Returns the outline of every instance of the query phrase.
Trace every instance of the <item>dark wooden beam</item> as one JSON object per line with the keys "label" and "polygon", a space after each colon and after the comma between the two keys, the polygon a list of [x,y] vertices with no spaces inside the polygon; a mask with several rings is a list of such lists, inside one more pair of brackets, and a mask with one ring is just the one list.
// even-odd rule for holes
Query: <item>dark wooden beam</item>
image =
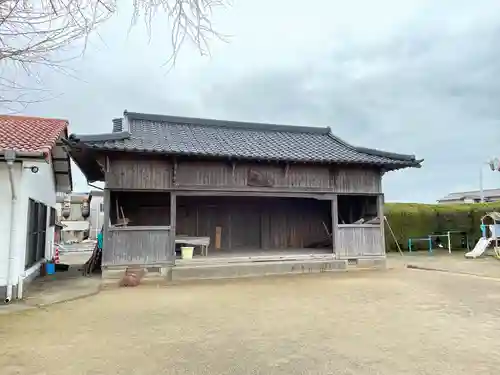
{"label": "dark wooden beam", "polygon": [[[329,190],[322,188],[272,188],[244,187],[237,189],[225,187],[184,186],[177,186],[177,187],[158,189],[133,189],[113,187],[113,190],[120,191],[153,192],[176,192],[180,195],[204,195],[208,196],[213,195],[224,195],[244,196],[247,194],[261,193],[264,195],[280,197],[281,196],[290,196],[292,195],[298,197],[317,196],[330,197],[334,194],[340,196],[378,196],[383,193],[339,193],[333,190]],[[322,198],[326,200],[331,198]]]}
{"label": "dark wooden beam", "polygon": [[341,192],[334,192],[339,196],[379,196],[383,194],[381,193],[371,193],[355,192],[349,193],[351,192],[345,192],[339,193]]}
{"label": "dark wooden beam", "polygon": [[171,244],[172,254],[172,261],[174,265],[175,263],[175,246],[176,228],[177,206],[177,197],[175,192],[171,192],[170,195],[170,218]]}
{"label": "dark wooden beam", "polygon": [[333,252],[335,253],[336,259],[339,259],[340,255],[337,248],[336,244],[338,243],[338,197],[337,195],[333,195],[331,203],[332,228],[332,233],[331,231],[332,238],[332,242]]}
{"label": "dark wooden beam", "polygon": [[383,194],[379,195],[377,200],[378,208],[378,215],[380,220],[381,240],[383,250],[383,254],[385,254],[385,220],[384,207],[385,199]]}
{"label": "dark wooden beam", "polygon": [[103,213],[103,240],[102,259],[105,260],[107,259],[106,254],[106,250],[110,248],[109,228],[110,218],[110,211],[111,203],[110,190],[105,188],[103,195],[103,204],[104,202]]}
{"label": "dark wooden beam", "polygon": [[271,191],[266,192],[260,191],[212,191],[208,190],[202,191],[186,191],[177,190],[176,193],[177,196],[220,196],[243,197],[258,197],[281,198],[307,198],[321,200],[331,200],[333,195],[334,194],[328,193],[321,194],[307,193],[283,192],[280,193]]}
{"label": "dark wooden beam", "polygon": [[177,186],[177,176],[178,162],[176,157],[174,156],[172,159],[172,186]]}
{"label": "dark wooden beam", "polygon": [[103,174],[104,175],[105,175],[106,161],[106,159],[101,158],[97,157],[96,159],[96,163],[97,163],[100,169]]}

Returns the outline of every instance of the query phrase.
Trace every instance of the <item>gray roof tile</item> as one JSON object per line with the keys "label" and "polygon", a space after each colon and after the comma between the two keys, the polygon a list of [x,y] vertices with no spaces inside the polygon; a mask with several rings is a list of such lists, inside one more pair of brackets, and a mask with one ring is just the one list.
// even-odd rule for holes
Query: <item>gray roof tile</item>
{"label": "gray roof tile", "polygon": [[125,112],[124,127],[127,132],[85,136],[72,135],[72,138],[90,148],[106,150],[140,151],[145,152],[213,157],[228,157],[232,158],[306,162],[347,163],[385,165],[393,169],[413,166],[419,168],[421,160],[416,160],[414,156],[389,153],[376,150],[356,147],[350,145],[331,134],[330,128],[320,128],[248,123],[141,114]]}

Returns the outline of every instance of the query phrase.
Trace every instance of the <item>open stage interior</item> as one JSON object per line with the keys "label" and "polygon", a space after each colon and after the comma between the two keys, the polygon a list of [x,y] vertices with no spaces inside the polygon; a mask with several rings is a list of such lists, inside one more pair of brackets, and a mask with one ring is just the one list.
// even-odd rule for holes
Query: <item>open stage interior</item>
{"label": "open stage interior", "polygon": [[[261,257],[272,256],[276,258],[296,255],[320,256],[334,253],[334,245],[332,241],[332,201],[327,199],[276,197],[234,196],[191,196],[178,193],[176,200],[176,224],[175,228],[176,254],[180,256],[182,246],[195,246],[194,256],[197,258],[203,255],[210,258],[241,257]],[[128,226],[171,226],[171,198],[169,192],[113,192],[111,199],[111,223],[123,222]],[[375,224],[379,219],[377,215],[377,198],[373,196],[347,196],[339,196],[337,213],[339,224],[359,224],[366,223]],[[205,241],[207,246],[200,246],[200,241]],[[190,238],[191,243],[182,241]]]}
{"label": "open stage interior", "polygon": [[331,240],[331,201],[299,198],[243,197],[220,197],[178,196],[177,201],[177,217],[176,234],[181,236],[210,237],[208,257],[216,257],[260,255],[264,256],[273,253],[272,255],[300,253],[333,253],[333,246]]}

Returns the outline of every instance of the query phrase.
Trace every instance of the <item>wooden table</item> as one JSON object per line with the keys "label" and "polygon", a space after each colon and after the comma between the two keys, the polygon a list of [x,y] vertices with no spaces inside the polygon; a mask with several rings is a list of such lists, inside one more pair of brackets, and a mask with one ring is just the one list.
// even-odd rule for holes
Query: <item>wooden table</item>
{"label": "wooden table", "polygon": [[183,244],[196,246],[200,246],[202,251],[201,252],[203,256],[208,256],[208,250],[210,243],[210,237],[198,237],[190,236],[178,235],[175,239],[175,243],[178,244]]}

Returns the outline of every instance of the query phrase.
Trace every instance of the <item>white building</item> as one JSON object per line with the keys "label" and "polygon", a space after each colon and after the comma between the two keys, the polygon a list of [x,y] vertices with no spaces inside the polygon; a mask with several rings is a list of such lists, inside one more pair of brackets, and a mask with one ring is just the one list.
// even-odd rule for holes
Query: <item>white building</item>
{"label": "white building", "polygon": [[[481,200],[481,193],[478,189],[478,191],[473,191],[459,192],[451,193],[437,201],[441,204],[474,203],[479,203]],[[496,202],[500,201],[500,189],[484,189],[483,192],[485,202]]]}
{"label": "white building", "polygon": [[56,191],[67,192],[72,190],[70,159],[63,147],[62,139],[67,138],[68,122],[64,120],[15,116],[0,116],[0,297],[0,301],[8,302],[13,299],[20,298],[27,283],[39,274],[42,264],[53,256],[53,247],[55,231],[56,211]]}

